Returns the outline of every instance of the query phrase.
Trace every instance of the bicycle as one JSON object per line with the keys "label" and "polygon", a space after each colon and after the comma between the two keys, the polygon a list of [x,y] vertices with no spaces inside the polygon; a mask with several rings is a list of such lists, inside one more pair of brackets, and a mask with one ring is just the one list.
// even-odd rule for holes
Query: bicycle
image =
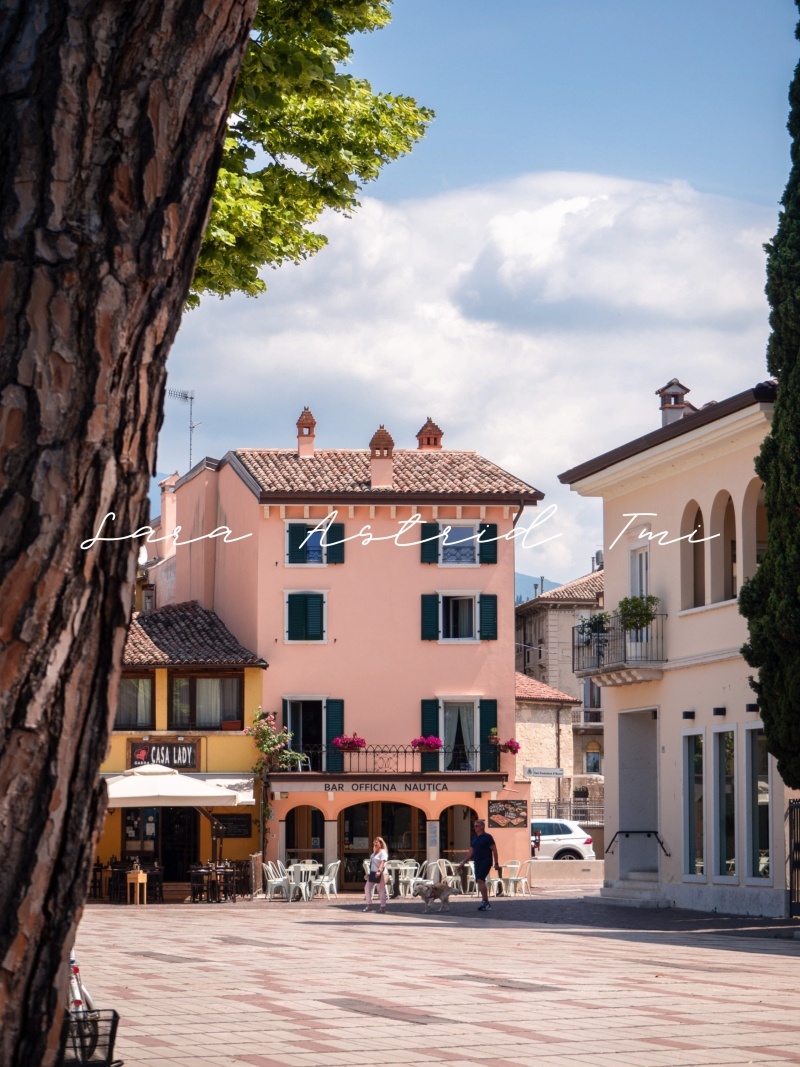
{"label": "bicycle", "polygon": [[83,983],[74,948],[70,952],[67,1010],[68,1015],[67,1028],[67,1044],[74,1060],[79,1063],[90,1062],[97,1048],[99,1039],[99,1014],[89,992]]}

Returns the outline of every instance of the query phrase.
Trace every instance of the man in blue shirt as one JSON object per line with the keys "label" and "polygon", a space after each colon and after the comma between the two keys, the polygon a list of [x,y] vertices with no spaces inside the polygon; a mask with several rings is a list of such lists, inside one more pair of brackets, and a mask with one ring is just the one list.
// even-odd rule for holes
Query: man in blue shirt
{"label": "man in blue shirt", "polygon": [[490,910],[491,906],[488,899],[488,890],[486,884],[486,879],[492,867],[496,867],[499,875],[501,871],[499,863],[496,844],[493,837],[485,832],[485,822],[479,818],[473,823],[474,835],[471,841],[471,848],[464,860],[458,865],[459,871],[470,860],[474,860],[475,878],[483,901],[477,910],[482,911]]}

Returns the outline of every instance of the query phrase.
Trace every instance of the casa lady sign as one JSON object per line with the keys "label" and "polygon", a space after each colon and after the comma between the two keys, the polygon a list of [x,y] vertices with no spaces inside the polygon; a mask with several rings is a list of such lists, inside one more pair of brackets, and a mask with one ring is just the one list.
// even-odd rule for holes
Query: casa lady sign
{"label": "casa lady sign", "polygon": [[177,769],[193,769],[197,767],[197,742],[161,742],[138,741],[129,743],[129,750],[128,767],[135,767],[154,763]]}

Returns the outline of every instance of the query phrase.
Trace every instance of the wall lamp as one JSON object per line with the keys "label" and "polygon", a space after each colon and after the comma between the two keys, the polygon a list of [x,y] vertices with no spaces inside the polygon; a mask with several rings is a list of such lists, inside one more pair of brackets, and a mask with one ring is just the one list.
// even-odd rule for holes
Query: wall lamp
{"label": "wall lamp", "polygon": [[695,710],[683,710],[682,715],[683,719],[693,720],[695,717]]}
{"label": "wall lamp", "polygon": [[758,713],[759,709],[758,703],[748,703],[745,707],[746,712],[751,713]]}
{"label": "wall lamp", "polygon": [[726,716],[727,712],[726,707],[714,707],[712,710],[714,716]]}

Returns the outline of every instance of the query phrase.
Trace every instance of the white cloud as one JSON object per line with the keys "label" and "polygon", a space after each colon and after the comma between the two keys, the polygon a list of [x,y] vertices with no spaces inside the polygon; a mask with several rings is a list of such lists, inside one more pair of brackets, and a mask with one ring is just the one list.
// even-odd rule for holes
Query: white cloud
{"label": "white cloud", "polygon": [[[767,334],[763,243],[774,232],[775,213],[753,205],[702,195],[683,183],[649,184],[586,174],[539,174],[506,183],[389,205],[367,198],[353,219],[325,219],[330,245],[311,262],[267,275],[270,292],[261,299],[208,300],[186,318],[170,359],[170,386],[196,392],[194,459],[249,445],[291,447],[296,419],[305,403],[315,412],[319,446],[365,447],[379,423],[385,423],[399,447],[415,447],[414,435],[429,414],[444,428],[445,446],[474,449],[543,490],[560,511],[547,525],[562,537],[519,556],[518,569],[564,581],[586,571],[600,542],[600,506],[579,499],[558,483],[557,473],[660,425],[655,389],[675,375],[692,388],[690,399],[699,404],[733,394],[765,377],[764,351]],[[187,467],[187,409],[169,402],[158,462],[161,472]]]}

